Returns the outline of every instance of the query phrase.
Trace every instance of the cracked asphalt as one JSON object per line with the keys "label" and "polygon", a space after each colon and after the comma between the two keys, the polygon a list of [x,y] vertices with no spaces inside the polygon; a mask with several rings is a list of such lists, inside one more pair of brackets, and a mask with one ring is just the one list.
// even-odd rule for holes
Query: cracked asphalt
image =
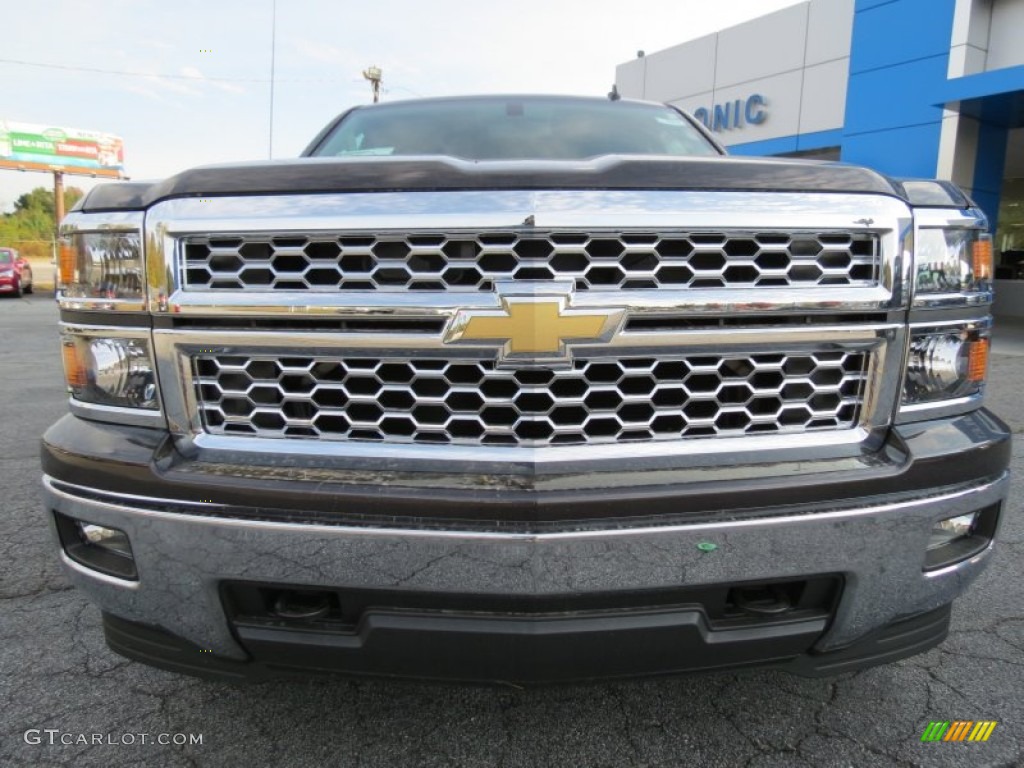
{"label": "cracked asphalt", "polygon": [[[60,570],[40,503],[38,437],[65,410],[53,298],[40,297],[0,300],[0,401],[0,472],[3,501],[0,528],[0,763],[4,766],[357,766],[746,766],[756,768],[815,766],[1012,766],[1024,762],[1024,635],[1023,440],[1015,445],[1014,480],[997,558],[968,594],[955,604],[951,636],[940,648],[898,663],[832,679],[809,680],[769,671],[526,690],[413,683],[319,680],[238,687],[181,677],[124,660],[105,649],[98,611],[69,586]],[[1019,433],[1024,426],[1019,397],[1024,374],[1024,345],[1001,342],[997,325],[988,404]],[[987,744],[920,743],[920,734],[930,720],[997,720],[999,724]],[[96,734],[116,742],[133,733],[136,744],[68,744],[26,744],[28,729],[57,729],[61,735]],[[143,732],[152,740],[159,734],[202,734],[201,746],[139,744]]]}

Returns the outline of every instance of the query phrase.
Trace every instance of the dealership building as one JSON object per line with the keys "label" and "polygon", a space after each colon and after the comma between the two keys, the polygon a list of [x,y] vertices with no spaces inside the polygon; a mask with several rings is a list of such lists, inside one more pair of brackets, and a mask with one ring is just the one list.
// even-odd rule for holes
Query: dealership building
{"label": "dealership building", "polygon": [[[740,25],[635,58],[617,67],[616,86],[623,97],[665,101],[682,107],[704,122],[732,154],[787,156],[839,160],[867,165],[889,175],[951,179],[968,191],[988,215],[995,229],[1000,279],[1024,278],[1024,0],[809,0]],[[997,287],[997,313],[1024,313],[1024,281]]]}

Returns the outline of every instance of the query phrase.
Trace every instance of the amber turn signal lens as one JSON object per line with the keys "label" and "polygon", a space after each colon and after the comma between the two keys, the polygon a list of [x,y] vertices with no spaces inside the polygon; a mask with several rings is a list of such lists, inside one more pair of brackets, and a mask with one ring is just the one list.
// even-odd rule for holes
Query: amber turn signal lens
{"label": "amber turn signal lens", "polygon": [[986,375],[988,362],[989,348],[989,339],[981,339],[969,342],[967,379],[972,382],[984,382]]}
{"label": "amber turn signal lens", "polygon": [[972,243],[972,269],[975,280],[987,280],[991,279],[993,268],[993,249],[991,237],[983,236]]}
{"label": "amber turn signal lens", "polygon": [[78,352],[77,345],[73,342],[66,342],[62,344],[62,352],[66,381],[69,388],[74,389],[83,389],[87,384],[87,378],[86,371]]}
{"label": "amber turn signal lens", "polygon": [[76,257],[75,250],[69,245],[63,243],[60,247],[59,277],[61,285],[66,286],[74,282],[74,278]]}

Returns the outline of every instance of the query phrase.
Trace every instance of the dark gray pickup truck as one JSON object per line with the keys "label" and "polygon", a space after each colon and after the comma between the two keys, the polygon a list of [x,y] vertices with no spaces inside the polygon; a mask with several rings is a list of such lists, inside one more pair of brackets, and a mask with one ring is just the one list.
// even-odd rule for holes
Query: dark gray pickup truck
{"label": "dark gray pickup truck", "polygon": [[198,168],[159,182],[97,186],[63,221],[59,304],[70,409],[43,437],[45,507],[66,572],[102,608],[108,645],[125,656],[181,672],[242,680],[313,671],[526,683],[643,675],[770,664],[802,674],[829,675],[918,653],[944,640],[952,603],[989,562],[1007,489],[1009,431],[982,406],[989,344],[992,246],[982,212],[946,182],[891,180],[862,167],[788,160],[729,158],[694,119],[666,105],[580,98],[509,96],[423,100],[356,108],[336,119],[297,160]]}

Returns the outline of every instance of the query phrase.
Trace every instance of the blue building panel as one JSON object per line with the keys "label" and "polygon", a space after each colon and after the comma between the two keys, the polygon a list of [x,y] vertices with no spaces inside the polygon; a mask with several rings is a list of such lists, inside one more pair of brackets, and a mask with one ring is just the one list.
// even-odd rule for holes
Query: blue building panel
{"label": "blue building panel", "polygon": [[898,127],[887,130],[844,136],[841,154],[842,161],[868,166],[888,175],[931,178],[936,175],[941,123],[931,123],[925,125]]}
{"label": "blue building panel", "polygon": [[859,2],[856,7],[850,65],[851,74],[882,68],[905,62],[937,56],[948,56],[952,31],[955,0],[898,0],[869,6]]}
{"label": "blue building panel", "polygon": [[802,151],[806,151],[841,146],[843,135],[842,129],[836,129],[809,133],[775,139],[770,139],[731,145],[728,149],[730,154],[748,156],[755,156],[774,155]]}
{"label": "blue building panel", "polygon": [[841,156],[844,161],[868,165],[890,175],[932,177],[936,174],[943,113],[937,96],[946,80],[955,0],[895,0],[883,3],[869,3],[862,0],[856,4]]}
{"label": "blue building panel", "polygon": [[841,129],[830,130],[807,133],[797,136],[797,149],[801,151],[820,149],[830,147],[836,147],[840,146],[842,142],[843,132]]}
{"label": "blue building panel", "polygon": [[754,156],[776,155],[798,151],[798,136],[789,136],[776,139],[770,139],[739,144],[735,144],[728,147],[729,153],[733,155]]}
{"label": "blue building panel", "polygon": [[972,196],[988,217],[990,228],[994,231],[996,227],[1004,172],[1006,163],[1007,131],[1004,126],[988,123],[983,123],[979,126],[978,145],[973,183]]}
{"label": "blue building panel", "polygon": [[943,84],[936,95],[936,104],[959,105],[959,113],[969,115],[984,123],[991,123],[1010,128],[1024,127],[1024,65],[1020,65],[951,79]]}
{"label": "blue building panel", "polygon": [[942,121],[943,108],[936,105],[930,96],[937,92],[939,84],[945,81],[948,64],[948,54],[895,65],[879,70],[873,70],[849,76],[844,133],[848,135]]}
{"label": "blue building panel", "polygon": [[900,0],[856,0],[855,7],[856,11],[866,10],[871,8],[896,2]]}

